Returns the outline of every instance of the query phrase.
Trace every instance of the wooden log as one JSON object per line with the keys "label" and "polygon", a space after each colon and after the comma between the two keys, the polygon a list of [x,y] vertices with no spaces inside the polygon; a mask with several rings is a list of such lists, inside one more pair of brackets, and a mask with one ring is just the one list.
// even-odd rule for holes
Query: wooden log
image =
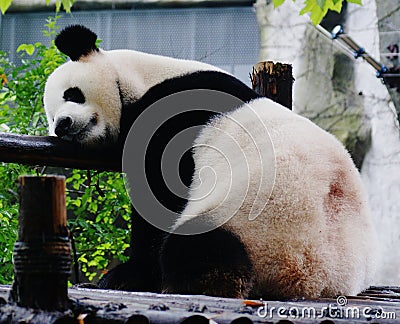
{"label": "wooden log", "polygon": [[83,147],[76,143],[69,142],[56,137],[44,136],[34,136],[0,133],[0,161],[18,163],[30,165],[52,166],[67,167],[81,169],[88,169],[104,171],[115,171],[120,172],[122,168],[122,151],[116,147],[103,149],[101,151]]}
{"label": "wooden log", "polygon": [[[76,143],[68,142],[56,137],[19,135],[0,132],[0,162],[10,162],[30,165],[53,166],[71,168],[122,172],[122,150],[120,146],[98,150],[83,147]],[[292,66],[288,64],[275,63],[267,61],[258,63],[253,68],[253,72],[251,76],[252,85],[254,90],[261,95],[269,98],[285,106],[290,109],[292,108],[292,86],[293,82],[292,71]]]}
{"label": "wooden log", "polygon": [[260,62],[253,66],[253,71],[251,75],[252,88],[259,94],[268,98],[292,110],[292,87],[294,79],[292,73],[292,67],[290,64],[274,63],[270,61]]}
{"label": "wooden log", "polygon": [[48,310],[64,310],[68,309],[67,281],[71,271],[71,253],[66,220],[65,193],[65,178],[61,176],[48,176],[44,177],[28,176],[21,176],[19,180],[19,218],[18,239],[14,246],[14,266],[15,276],[12,293],[10,299],[20,306]]}

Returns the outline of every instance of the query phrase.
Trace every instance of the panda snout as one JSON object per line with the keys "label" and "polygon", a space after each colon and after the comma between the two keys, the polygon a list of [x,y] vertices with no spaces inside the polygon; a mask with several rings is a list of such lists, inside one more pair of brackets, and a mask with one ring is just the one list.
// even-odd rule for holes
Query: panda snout
{"label": "panda snout", "polygon": [[69,134],[71,127],[73,123],[72,118],[68,116],[63,117],[59,118],[55,127],[55,133],[58,137],[62,137],[68,134]]}

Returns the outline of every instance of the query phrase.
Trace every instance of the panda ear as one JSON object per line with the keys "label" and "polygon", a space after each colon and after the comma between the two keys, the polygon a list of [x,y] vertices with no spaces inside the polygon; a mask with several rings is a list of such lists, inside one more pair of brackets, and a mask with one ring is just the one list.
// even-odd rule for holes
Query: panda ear
{"label": "panda ear", "polygon": [[81,25],[73,25],[67,27],[60,32],[57,36],[55,40],[55,44],[58,49],[63,53],[69,56],[72,61],[77,61],[83,56],[90,54],[91,52],[98,51],[98,49],[96,45],[97,35],[89,29]]}

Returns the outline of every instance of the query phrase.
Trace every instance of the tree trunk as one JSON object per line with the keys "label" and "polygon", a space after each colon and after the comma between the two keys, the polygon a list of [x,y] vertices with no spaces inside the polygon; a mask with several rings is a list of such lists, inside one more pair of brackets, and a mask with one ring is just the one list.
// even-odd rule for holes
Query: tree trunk
{"label": "tree trunk", "polygon": [[254,65],[251,77],[252,85],[253,89],[259,94],[268,98],[292,110],[292,87],[294,79],[292,73],[292,67],[290,64],[274,63],[270,61],[260,62]]}

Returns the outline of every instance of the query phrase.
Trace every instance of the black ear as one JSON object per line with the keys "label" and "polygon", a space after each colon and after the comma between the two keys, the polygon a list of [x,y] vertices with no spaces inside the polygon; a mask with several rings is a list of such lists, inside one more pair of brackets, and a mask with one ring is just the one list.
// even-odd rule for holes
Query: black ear
{"label": "black ear", "polygon": [[99,51],[95,43],[97,39],[97,35],[89,29],[81,25],[73,25],[67,27],[60,32],[57,36],[55,40],[55,44],[58,49],[63,53],[69,56],[72,61],[77,61],[83,56],[89,54],[94,51]]}

